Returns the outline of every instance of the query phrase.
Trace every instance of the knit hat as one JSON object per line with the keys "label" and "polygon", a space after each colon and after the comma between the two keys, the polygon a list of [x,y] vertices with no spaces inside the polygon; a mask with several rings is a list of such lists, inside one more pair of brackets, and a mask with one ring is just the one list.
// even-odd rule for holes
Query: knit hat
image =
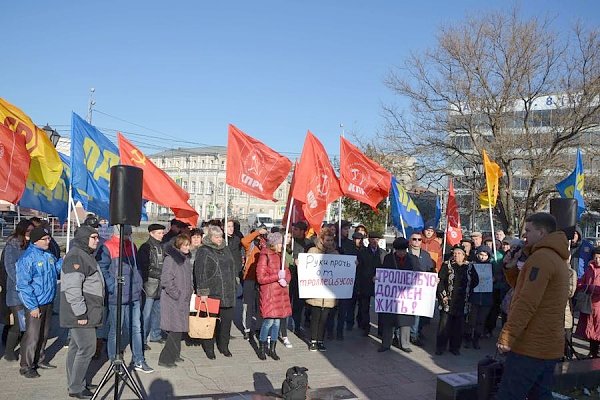
{"label": "knit hat", "polygon": [[490,258],[492,255],[492,250],[490,247],[486,246],[479,246],[476,250],[476,254],[481,253],[486,253]]}
{"label": "knit hat", "polygon": [[30,234],[30,243],[34,243],[46,236],[51,236],[51,235],[48,229],[44,227],[40,226],[33,229]]}
{"label": "knit hat", "polygon": [[272,245],[273,246],[278,244],[282,244],[283,238],[280,232],[273,232],[273,233],[269,233],[267,236],[267,241],[268,245]]}

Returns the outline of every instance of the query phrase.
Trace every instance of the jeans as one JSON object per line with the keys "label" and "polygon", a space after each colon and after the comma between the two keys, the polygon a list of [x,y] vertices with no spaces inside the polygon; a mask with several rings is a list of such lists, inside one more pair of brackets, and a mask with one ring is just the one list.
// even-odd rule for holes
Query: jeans
{"label": "jeans", "polygon": [[276,318],[264,318],[263,321],[260,332],[259,339],[262,342],[266,342],[269,335],[272,342],[274,341],[276,342],[278,338],[280,325],[280,319]]}
{"label": "jeans", "polygon": [[552,399],[552,388],[554,377],[554,370],[558,360],[546,360],[534,358],[509,352],[504,365],[504,371],[497,396],[497,400],[514,400],[518,399],[541,400]]}
{"label": "jeans", "polygon": [[160,327],[160,299],[150,298],[146,297],[143,310],[143,343],[146,344],[148,340],[153,341],[158,341],[162,339],[162,331]]}
{"label": "jeans", "polygon": [[415,320],[414,323],[411,328],[411,337],[413,340],[417,340],[419,337],[420,331],[419,333],[420,316],[415,316]]}
{"label": "jeans", "polygon": [[[140,301],[138,300],[128,304],[122,305],[122,311],[121,318],[122,322],[121,343],[120,353],[129,344],[131,344],[133,359],[132,361],[137,364],[144,361],[141,328],[141,318]],[[110,328],[107,342],[108,354],[110,360],[116,359],[116,338],[117,306],[110,303],[109,308]]]}

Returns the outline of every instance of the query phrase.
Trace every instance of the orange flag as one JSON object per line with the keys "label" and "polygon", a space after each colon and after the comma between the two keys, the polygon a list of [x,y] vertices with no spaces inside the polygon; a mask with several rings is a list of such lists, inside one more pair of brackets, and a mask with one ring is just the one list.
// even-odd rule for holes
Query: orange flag
{"label": "orange flag", "polygon": [[376,212],[379,202],[388,197],[391,184],[391,175],[388,171],[372,160],[367,157],[356,147],[341,136],[340,147],[340,183],[343,194],[358,201],[370,205]]}
{"label": "orange flag", "polygon": [[486,181],[486,188],[479,196],[481,209],[485,209],[496,206],[499,189],[499,178],[503,175],[499,165],[496,163],[490,160],[485,150],[483,150],[483,162]]}
{"label": "orange flag", "polygon": [[273,150],[261,142],[249,136],[230,123],[228,132],[226,183],[231,186],[260,199],[277,201],[272,197],[274,192],[288,175],[291,167],[291,161]]}
{"label": "orange flag", "polygon": [[447,219],[446,240],[449,244],[453,246],[460,243],[462,239],[462,230],[460,221],[460,217],[456,200],[455,193],[452,180],[450,180],[449,187],[449,192],[447,204],[446,215]]}
{"label": "orange flag", "polygon": [[318,233],[320,229],[328,204],[339,198],[342,194],[338,179],[323,146],[317,138],[308,130],[301,156],[295,174],[296,181],[292,193],[292,197],[299,200],[302,204],[302,209],[307,220],[310,226]]}
{"label": "orange flag", "polygon": [[24,135],[17,133],[0,124],[0,199],[16,204],[21,198],[25,188],[30,167],[30,156],[26,146],[26,140]]}
{"label": "orange flag", "polygon": [[178,220],[190,223],[193,227],[197,226],[198,220],[198,214],[194,208],[188,204],[189,194],[184,190],[170,177],[149,160],[143,153],[132,144],[119,132],[117,132],[121,162],[124,165],[134,166],[143,169],[143,192],[142,197],[157,204],[170,208],[173,212]]}

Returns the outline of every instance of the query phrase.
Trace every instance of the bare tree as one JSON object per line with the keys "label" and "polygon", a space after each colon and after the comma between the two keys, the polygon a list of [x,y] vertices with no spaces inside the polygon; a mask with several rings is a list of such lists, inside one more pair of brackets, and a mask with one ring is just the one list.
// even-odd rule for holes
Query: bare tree
{"label": "bare tree", "polygon": [[549,198],[557,194],[553,186],[573,169],[575,148],[581,147],[587,159],[595,155],[595,129],[600,125],[600,38],[598,30],[587,30],[577,24],[568,34],[555,30],[551,19],[537,19],[521,20],[517,9],[509,13],[493,13],[467,18],[457,25],[439,28],[436,47],[410,55],[402,66],[391,69],[385,83],[395,93],[409,101],[410,107],[406,111],[390,104],[383,107],[386,129],[382,134],[387,152],[401,152],[418,159],[417,177],[427,183],[449,175],[465,175],[464,166],[480,169],[483,149],[500,165],[504,174],[500,184],[499,206],[494,209],[505,230],[514,231],[521,225],[526,214],[545,207]]}

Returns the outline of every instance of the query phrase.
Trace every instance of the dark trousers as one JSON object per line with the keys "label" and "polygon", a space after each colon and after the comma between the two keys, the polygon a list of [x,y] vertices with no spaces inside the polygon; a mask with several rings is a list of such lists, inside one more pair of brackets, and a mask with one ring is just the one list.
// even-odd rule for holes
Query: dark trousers
{"label": "dark trousers", "polygon": [[159,359],[159,363],[169,364],[173,364],[180,357],[181,351],[181,346],[182,332],[174,332],[168,331],[167,338],[165,344],[160,354]]}
{"label": "dark trousers", "polygon": [[283,338],[286,337],[287,337],[287,324],[288,318],[286,317],[287,318],[282,318],[280,319],[280,323],[279,336]]}
{"label": "dark trousers", "polygon": [[467,336],[470,338],[479,338],[483,333],[485,323],[489,313],[490,307],[475,304],[471,304],[468,319]]}
{"label": "dark trousers", "polygon": [[310,327],[311,337],[311,341],[323,341],[324,339],[325,329],[329,313],[331,309],[322,307],[311,306],[311,322]]}
{"label": "dark trousers", "polygon": [[295,331],[299,331],[301,327],[302,317],[302,312],[304,308],[305,304],[305,300],[299,298],[298,277],[297,273],[294,268],[291,270],[292,278],[289,287],[289,293],[291,302],[292,310],[292,316],[294,323],[294,327]]}
{"label": "dark trousers", "polygon": [[14,321],[13,325],[10,325],[7,334],[5,348],[5,358],[11,360],[16,360],[15,348],[19,342],[21,335],[21,330],[20,325],[18,320],[19,318],[18,314],[20,310],[23,310],[23,306],[14,306],[9,308],[11,313],[12,313]]}
{"label": "dark trousers", "polygon": [[358,315],[357,319],[359,328],[366,331],[370,330],[370,304],[371,296],[358,296]]}
{"label": "dark trousers", "polygon": [[38,318],[31,317],[30,310],[25,310],[26,316],[26,331],[21,340],[20,365],[22,371],[34,368],[40,363],[45,362],[45,348],[50,328],[52,313],[52,303],[38,307],[41,316]]}
{"label": "dark trousers", "polygon": [[600,341],[598,341],[590,340],[590,355],[595,358],[597,358],[599,354],[600,342]]}
{"label": "dark trousers", "polygon": [[504,370],[496,400],[514,400],[518,399],[539,400],[553,399],[552,388],[554,377],[554,369],[558,360],[546,360],[534,358],[509,352],[504,363]]}
{"label": "dark trousers", "polygon": [[96,349],[96,329],[92,327],[88,328],[83,327],[79,328],[71,328],[70,333],[69,350],[68,348],[66,363],[66,369],[68,392],[72,394],[82,392],[86,387],[86,383],[85,379],[88,368]]}
{"label": "dark trousers", "polygon": [[[496,327],[497,323],[498,316],[502,314],[501,309],[501,305],[504,295],[506,291],[499,289],[493,289],[493,303],[491,308],[487,316],[485,324],[485,333],[492,334]],[[502,315],[502,325],[505,321],[505,315]]]}
{"label": "dark trousers", "polygon": [[347,299],[347,304],[344,318],[346,325],[347,328],[350,329],[354,326],[355,320],[355,315],[357,302],[357,298],[355,294],[351,299]]}
{"label": "dark trousers", "polygon": [[459,351],[462,341],[464,326],[464,315],[451,315],[444,311],[440,311],[440,317],[438,330],[436,348],[437,351],[445,351],[449,344],[450,351]]}
{"label": "dark trousers", "polygon": [[[331,312],[328,319],[327,330],[328,335],[332,335],[335,327],[336,334],[339,336],[342,336],[345,322],[350,327],[353,323],[353,317],[351,308],[353,300],[351,299],[341,299],[337,301],[337,305],[333,312]],[[351,323],[347,323],[348,316],[349,312],[351,316]]]}
{"label": "dark trousers", "polygon": [[234,315],[234,307],[228,307],[226,308],[220,307],[219,312],[216,328],[214,337],[211,339],[202,339],[201,341],[204,351],[208,353],[214,352],[214,344],[216,338],[217,348],[221,351],[229,350],[230,333],[232,322]]}

